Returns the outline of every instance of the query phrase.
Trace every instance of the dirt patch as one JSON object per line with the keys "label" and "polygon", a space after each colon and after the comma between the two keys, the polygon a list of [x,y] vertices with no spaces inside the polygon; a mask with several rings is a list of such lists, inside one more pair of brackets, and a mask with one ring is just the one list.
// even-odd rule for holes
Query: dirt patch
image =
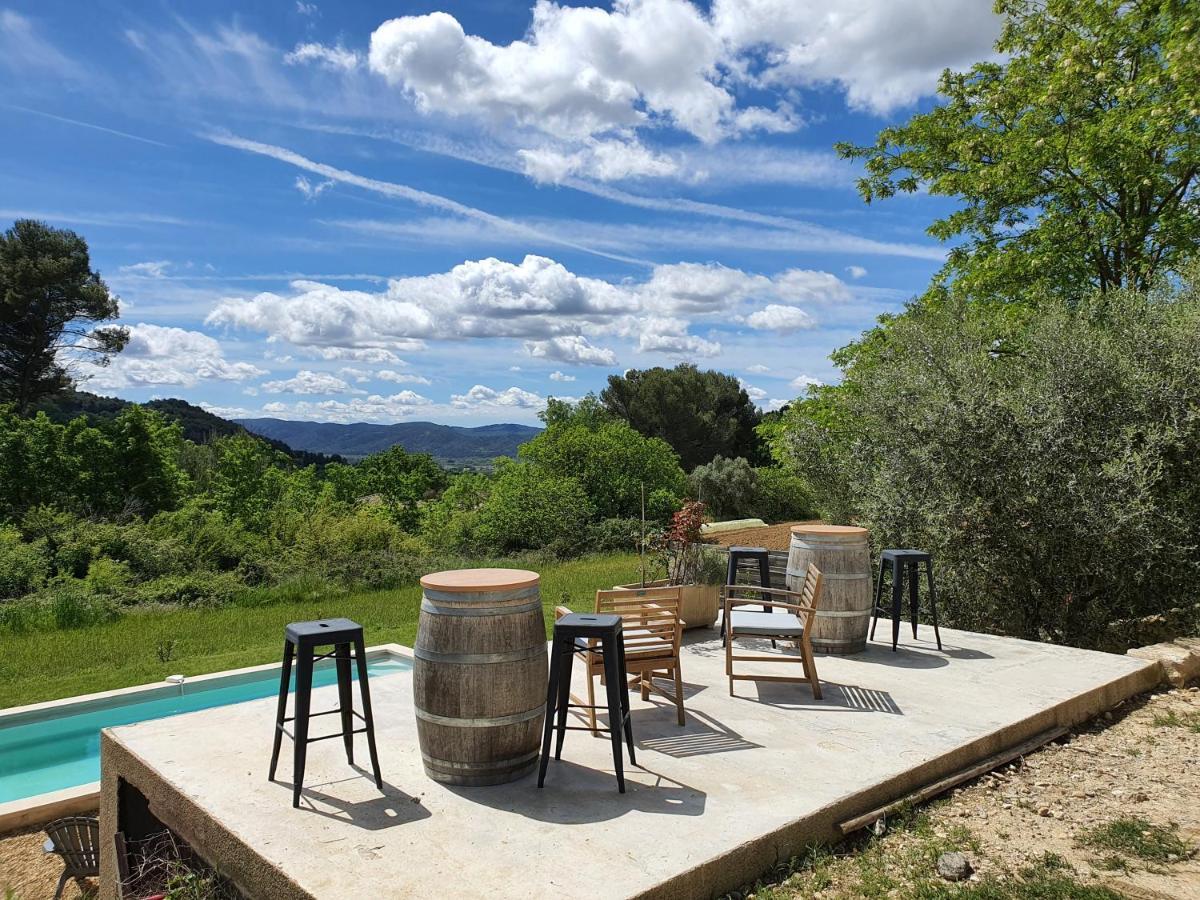
{"label": "dirt patch", "polygon": [[[968,784],[920,814],[917,828],[900,819],[878,837],[866,838],[794,863],[789,873],[746,894],[759,899],[957,896],[986,883],[996,890],[987,897],[1083,897],[1200,898],[1200,687],[1157,692],[1133,698],[1060,741]],[[959,887],[940,880],[934,871],[938,855],[949,850],[965,852],[976,873]],[[1048,884],[1074,886],[1047,892]]]}
{"label": "dirt patch", "polygon": [[711,534],[704,537],[704,542],[722,546],[741,546],[764,547],[769,550],[789,550],[791,535],[790,529],[795,525],[804,524],[819,524],[821,520],[807,520],[741,529]]}
{"label": "dirt patch", "polygon": [[[53,897],[55,887],[64,867],[59,856],[44,853],[43,846],[47,836],[41,829],[27,829],[0,836],[0,897],[11,891],[12,900],[46,900]],[[94,897],[99,883],[95,880],[82,882],[89,890],[82,890],[79,884],[69,882],[63,894],[64,898]]]}

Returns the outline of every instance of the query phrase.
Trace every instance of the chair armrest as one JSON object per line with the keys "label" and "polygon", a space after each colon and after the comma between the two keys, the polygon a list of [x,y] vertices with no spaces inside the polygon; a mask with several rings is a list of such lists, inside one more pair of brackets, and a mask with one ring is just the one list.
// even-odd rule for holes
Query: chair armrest
{"label": "chair armrest", "polygon": [[555,607],[554,612],[555,620],[557,620],[572,613],[572,610],[564,606],[559,605]]}
{"label": "chair armrest", "polygon": [[[798,615],[803,614],[815,614],[816,610],[814,606],[772,600],[769,606],[783,608],[794,612]],[[737,606],[744,606],[748,605],[757,606],[764,605],[760,599],[726,597],[725,609],[729,610]]]}

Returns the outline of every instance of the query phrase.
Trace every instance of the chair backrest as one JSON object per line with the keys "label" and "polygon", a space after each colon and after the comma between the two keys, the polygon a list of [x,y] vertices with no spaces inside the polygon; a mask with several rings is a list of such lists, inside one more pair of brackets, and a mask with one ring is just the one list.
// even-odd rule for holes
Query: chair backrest
{"label": "chair backrest", "polygon": [[623,640],[627,658],[636,655],[678,655],[682,628],[680,616],[681,588],[677,586],[649,588],[597,591],[594,612],[619,615],[622,619]]}
{"label": "chair backrest", "polygon": [[73,877],[95,877],[99,875],[99,821],[97,817],[79,816],[72,816],[56,820],[47,825],[45,830],[53,843],[54,851],[63,858],[66,870]]}
{"label": "chair backrest", "polygon": [[806,572],[805,579],[800,591],[802,605],[810,607],[815,611],[819,603],[823,576],[820,570],[813,564],[809,562]]}

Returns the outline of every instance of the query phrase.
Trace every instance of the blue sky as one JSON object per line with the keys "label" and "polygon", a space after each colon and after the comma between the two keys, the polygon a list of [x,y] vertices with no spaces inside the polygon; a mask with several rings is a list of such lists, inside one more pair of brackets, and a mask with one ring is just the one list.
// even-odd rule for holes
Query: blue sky
{"label": "blue sky", "polygon": [[855,169],[832,152],[836,141],[869,142],[880,129],[931,105],[938,71],[986,58],[999,27],[987,0],[713,0],[632,0],[598,7],[542,2],[295,2],[174,4],[97,2],[0,4],[0,225],[27,215],[76,230],[90,241],[93,263],[120,298],[131,345],[107,370],[81,365],[89,390],[138,400],[177,395],[226,415],[348,421],[533,422],[546,396],[575,397],[603,387],[609,373],[687,361],[737,374],[764,409],[838,377],[827,355],[924,288],[946,250],[923,233],[946,202],[918,194],[868,208],[854,192]]}

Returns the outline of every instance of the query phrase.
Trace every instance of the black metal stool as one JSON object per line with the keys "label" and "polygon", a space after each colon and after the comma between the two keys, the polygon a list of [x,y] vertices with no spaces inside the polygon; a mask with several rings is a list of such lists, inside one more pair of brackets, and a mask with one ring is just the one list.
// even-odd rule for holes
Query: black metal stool
{"label": "black metal stool", "polygon": [[[757,547],[729,546],[726,586],[737,584],[737,576],[743,561],[757,564],[759,572],[759,587],[771,588],[769,561],[769,551],[765,548]],[[724,642],[726,625],[723,615],[719,634]],[[767,612],[773,612],[773,607],[765,604],[762,609]],[[776,641],[772,640],[772,648]]]}
{"label": "black metal stool", "polygon": [[569,702],[572,665],[576,653],[596,652],[597,648],[591,641],[598,641],[605,669],[604,680],[607,690],[609,726],[606,730],[610,732],[615,770],[620,793],[625,792],[621,739],[622,729],[628,748],[630,765],[636,765],[628,692],[625,675],[626,665],[621,616],[609,614],[583,614],[573,613],[562,617],[555,622],[551,654],[546,713],[538,780],[539,789],[543,786],[549,760],[552,731],[558,730],[554,758],[560,759],[566,730],[593,730],[588,726],[567,726],[566,721],[569,708],[603,709],[600,705],[591,706]]}
{"label": "black metal stool", "polygon": [[[284,652],[269,780],[274,780],[286,722],[294,721],[294,756],[293,807],[299,807],[308,743],[342,736],[348,761],[353,766],[353,734],[366,732],[376,787],[383,790],[375,740],[362,627],[349,619],[337,618],[289,624],[286,628]],[[339,699],[339,708],[315,713],[310,712],[313,668],[316,661],[335,658]],[[341,732],[312,738],[307,737],[311,717],[340,713]],[[286,717],[286,707],[293,657],[296,661],[295,717]],[[353,710],[351,659],[356,660],[363,714]],[[319,655],[313,652],[318,648],[332,645],[334,649]],[[354,716],[364,723],[364,728],[353,729]]]}
{"label": "black metal stool", "polygon": [[[938,651],[942,649],[936,609],[936,595],[931,556],[928,552],[910,549],[886,549],[881,552],[875,595],[870,637],[874,641],[875,626],[882,611],[889,612],[892,625],[892,639],[893,651],[897,649],[902,611],[903,585],[906,573],[909,581],[910,618],[914,638],[917,638],[919,605],[918,596],[919,564],[925,563],[931,615]],[[892,578],[892,596],[890,610],[882,606],[882,595],[885,567],[890,567]]]}

